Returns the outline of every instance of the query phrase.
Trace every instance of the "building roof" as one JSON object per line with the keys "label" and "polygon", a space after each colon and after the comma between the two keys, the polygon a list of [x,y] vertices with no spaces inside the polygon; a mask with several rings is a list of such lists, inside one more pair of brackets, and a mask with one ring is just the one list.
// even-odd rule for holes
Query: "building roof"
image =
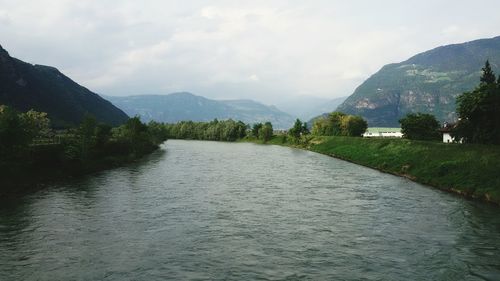
{"label": "building roof", "polygon": [[379,127],[371,127],[366,130],[367,133],[377,133],[386,132],[399,133],[401,132],[401,128],[397,128]]}
{"label": "building roof", "polygon": [[454,128],[455,130],[456,124],[454,123],[449,123],[445,122],[443,127],[438,130],[443,133],[448,133],[452,131]]}

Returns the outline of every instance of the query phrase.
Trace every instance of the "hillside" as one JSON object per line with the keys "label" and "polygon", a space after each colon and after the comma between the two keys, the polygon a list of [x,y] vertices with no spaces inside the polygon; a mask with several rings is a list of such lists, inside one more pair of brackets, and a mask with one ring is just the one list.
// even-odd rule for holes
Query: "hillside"
{"label": "hillside", "polygon": [[26,111],[32,109],[39,111],[47,112],[54,126],[58,127],[78,124],[86,113],[92,114],[99,121],[113,125],[117,125],[126,121],[128,117],[125,113],[100,96],[81,86],[60,72],[55,68],[48,66],[30,64],[12,57],[0,45],[0,103],[11,106],[21,111]]}
{"label": "hillside", "polygon": [[367,119],[369,126],[381,126],[386,127],[399,126],[398,120],[410,112],[422,112],[434,114],[441,122],[456,120],[455,107],[456,97],[463,92],[472,90],[479,82],[482,67],[488,58],[496,74],[500,69],[500,36],[490,39],[484,39],[458,44],[443,46],[417,55],[403,62],[391,64],[385,66],[359,86],[354,92],[338,109],[346,113],[360,115]]}
{"label": "hillside", "polygon": [[184,120],[201,121],[210,121],[216,118],[221,120],[228,119],[240,120],[249,124],[268,121],[272,122],[275,128],[287,129],[293,124],[294,118],[288,114],[279,110],[275,107],[271,106],[267,106],[251,100],[213,100],[198,96],[185,92],[166,95],[143,95],[122,97],[110,96],[106,97],[114,104],[131,116],[138,115],[145,121],[153,120],[161,122],[173,123]]}

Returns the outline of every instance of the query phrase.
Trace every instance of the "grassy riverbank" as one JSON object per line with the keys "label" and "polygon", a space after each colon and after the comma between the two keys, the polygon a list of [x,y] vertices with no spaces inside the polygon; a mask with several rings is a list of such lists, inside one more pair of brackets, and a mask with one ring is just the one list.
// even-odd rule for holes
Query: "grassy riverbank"
{"label": "grassy riverbank", "polygon": [[[373,139],[346,137],[310,137],[307,141],[303,140],[300,144],[295,144],[283,136],[275,136],[268,144],[295,146],[342,159],[389,173],[407,177],[417,182],[436,187],[440,189],[450,191],[471,197],[500,204],[500,146],[448,144],[434,142],[414,141],[403,139]],[[246,139],[246,141],[261,142],[257,140]]]}

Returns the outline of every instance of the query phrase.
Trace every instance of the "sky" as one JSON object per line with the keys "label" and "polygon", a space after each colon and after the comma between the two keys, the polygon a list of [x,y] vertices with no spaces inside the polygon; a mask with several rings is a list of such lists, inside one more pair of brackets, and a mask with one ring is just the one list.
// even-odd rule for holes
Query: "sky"
{"label": "sky", "polygon": [[403,61],[416,54],[440,46],[500,35],[500,0],[418,0],[341,1],[331,0],[290,1],[272,0],[232,1],[98,0],[75,1],[71,0],[0,0],[0,43],[11,55],[27,62],[54,66],[77,82],[100,94],[120,96],[148,94],[165,94],[182,91],[217,99],[235,99],[246,98],[272,104],[298,96],[311,96],[332,98],[350,95],[358,85],[386,64]]}

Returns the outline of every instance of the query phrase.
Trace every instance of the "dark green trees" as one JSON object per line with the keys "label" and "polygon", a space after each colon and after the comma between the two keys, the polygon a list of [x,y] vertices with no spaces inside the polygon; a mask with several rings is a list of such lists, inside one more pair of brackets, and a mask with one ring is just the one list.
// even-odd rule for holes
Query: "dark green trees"
{"label": "dark green trees", "polygon": [[464,93],[457,98],[457,112],[459,120],[453,134],[455,138],[460,139],[464,142],[469,143],[500,144],[500,84],[497,80],[487,60],[483,69],[483,74],[481,77],[479,86],[471,92]]}
{"label": "dark green trees", "polygon": [[403,118],[399,120],[401,126],[401,130],[405,138],[416,140],[437,140],[440,138],[440,134],[438,131],[440,124],[433,115],[429,114],[419,113],[414,114],[408,114]]}
{"label": "dark green trees", "polygon": [[358,137],[362,135],[367,129],[367,123],[362,117],[358,116],[351,115],[347,115],[342,118],[341,123],[341,131],[343,135],[348,136],[354,136]]}
{"label": "dark green trees", "polygon": [[296,119],[296,120],[293,127],[292,128],[288,130],[288,135],[292,137],[294,140],[298,140],[302,135],[309,134],[309,131],[308,131],[306,122],[302,123],[300,119]]}
{"label": "dark green trees", "polygon": [[320,117],[314,121],[312,129],[312,134],[316,135],[329,136],[337,136],[342,135],[341,131],[341,123],[342,119],[346,114],[339,112],[333,112],[324,117]]}
{"label": "dark green trees", "polygon": [[272,138],[273,134],[273,128],[271,122],[266,122],[259,130],[259,139],[261,139],[265,142],[269,141]]}
{"label": "dark green trees", "polygon": [[45,137],[49,134],[50,130],[49,126],[50,122],[46,113],[31,110],[25,113],[20,113],[8,106],[0,105],[0,158],[2,157],[15,156],[20,153],[20,150],[25,150],[29,144],[33,141],[33,139],[41,136]]}
{"label": "dark green trees", "polygon": [[488,85],[495,83],[496,78],[491,68],[491,66],[488,60],[485,63],[485,65],[482,69],[483,74],[482,75],[480,79],[481,83],[481,84]]}
{"label": "dark green trees", "polygon": [[167,135],[169,138],[182,139],[205,140],[222,141],[234,141],[246,136],[247,125],[240,121],[235,121],[230,119],[221,121],[215,119],[210,122],[202,122],[184,121],[174,124],[163,124]]}
{"label": "dark green trees", "polygon": [[351,115],[347,115],[341,112],[332,112],[327,116],[316,119],[313,125],[312,130],[312,134],[316,135],[331,136],[360,136],[366,131],[367,127],[367,123],[362,117],[358,116]]}
{"label": "dark green trees", "polygon": [[257,123],[253,124],[251,132],[253,137],[258,138],[259,136],[259,130],[262,128],[263,124],[261,123]]}
{"label": "dark green trees", "polygon": [[18,112],[11,108],[6,106],[0,106],[0,157],[5,158],[9,154],[15,154],[18,147],[19,148],[25,146],[31,141],[30,137],[28,133],[24,128],[22,120]]}
{"label": "dark green trees", "polygon": [[57,174],[79,174],[104,168],[135,159],[156,149],[166,138],[166,132],[163,125],[152,123],[148,125],[142,123],[138,117],[130,118],[124,125],[114,128],[106,124],[99,124],[92,115],[86,115],[78,127],[57,131],[53,131],[49,126],[50,122],[46,113],[38,112],[31,110],[25,113],[20,113],[8,107],[0,105],[0,170],[9,177],[0,176],[0,187],[3,180],[8,181],[15,178],[24,178],[26,174],[32,175]]}

